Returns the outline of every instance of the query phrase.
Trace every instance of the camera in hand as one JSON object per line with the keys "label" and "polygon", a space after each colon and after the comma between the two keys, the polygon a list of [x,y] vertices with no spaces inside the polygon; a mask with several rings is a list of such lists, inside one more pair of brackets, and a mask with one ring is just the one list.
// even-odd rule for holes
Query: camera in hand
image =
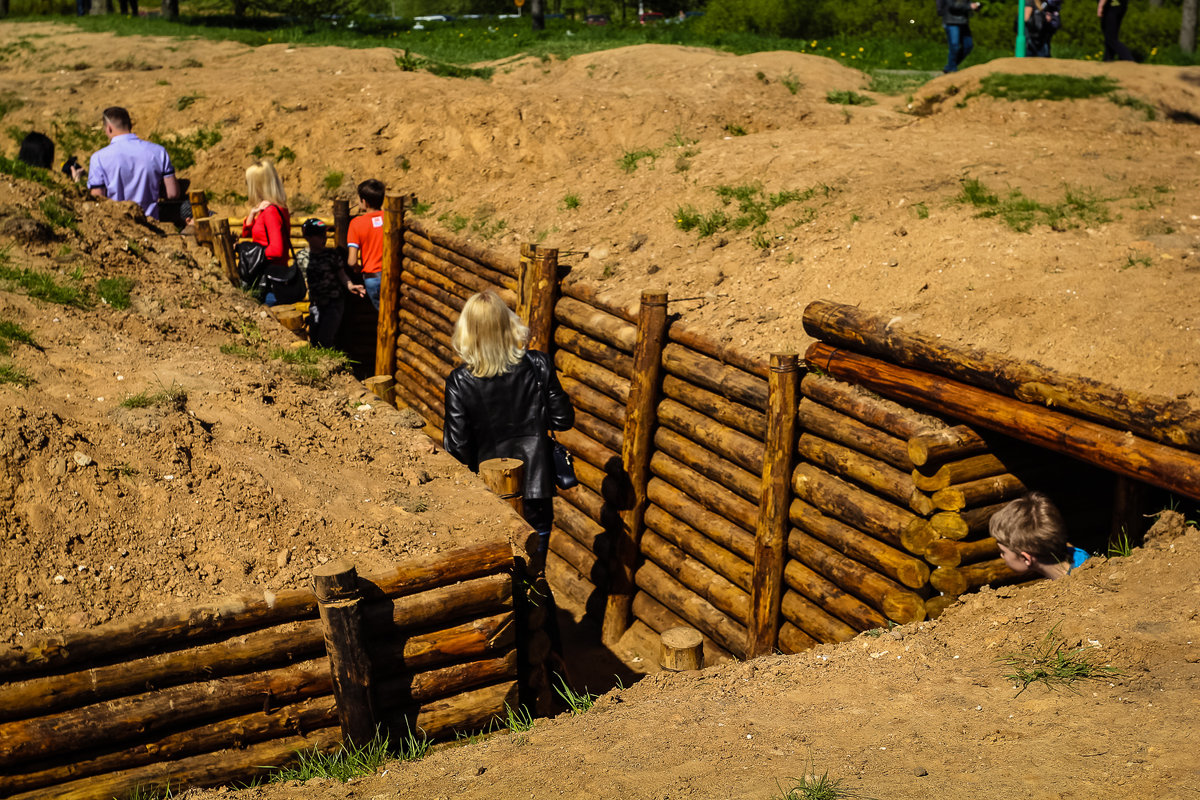
{"label": "camera in hand", "polygon": [[62,165],[62,172],[69,178],[74,179],[74,175],[73,171],[80,168],[80,165],[75,155],[73,155]]}

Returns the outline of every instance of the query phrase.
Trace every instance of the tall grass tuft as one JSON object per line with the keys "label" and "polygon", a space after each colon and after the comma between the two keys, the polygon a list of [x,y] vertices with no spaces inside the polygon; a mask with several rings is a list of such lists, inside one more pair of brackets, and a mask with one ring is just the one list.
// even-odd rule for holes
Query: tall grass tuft
{"label": "tall grass tuft", "polygon": [[1018,696],[1034,683],[1042,683],[1051,689],[1066,688],[1076,692],[1074,684],[1080,681],[1103,680],[1120,677],[1123,673],[1114,666],[1099,663],[1098,648],[1092,645],[1069,648],[1056,623],[1041,640],[1023,652],[1008,655],[999,660],[999,664],[1010,671],[1003,676],[1015,684]]}

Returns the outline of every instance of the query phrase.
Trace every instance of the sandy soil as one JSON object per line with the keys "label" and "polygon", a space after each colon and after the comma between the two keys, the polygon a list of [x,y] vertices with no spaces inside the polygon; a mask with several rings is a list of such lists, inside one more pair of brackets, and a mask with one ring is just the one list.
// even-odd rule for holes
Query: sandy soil
{"label": "sandy soil", "polygon": [[[931,82],[911,100],[879,96],[877,106],[845,108],[825,102],[828,90],[864,90],[866,77],[827,60],[782,52],[738,57],[685,48],[648,46],[555,61],[512,59],[488,83],[399,72],[390,52],[114,38],[46,23],[0,27],[0,89],[24,101],[2,124],[46,130],[70,115],[89,122],[110,103],[130,106],[137,130],[184,133],[218,125],[223,138],[183,174],[216,196],[245,191],[240,177],[254,147],[295,151],[281,169],[295,203],[328,201],[325,178],[342,171],[341,196],[371,175],[431,203],[430,218],[465,216],[468,234],[510,252],[529,239],[564,248],[578,278],[605,282],[619,298],[656,286],[671,290],[676,310],[747,346],[769,350],[804,347],[799,311],[816,297],[861,304],[927,332],[1138,389],[1195,398],[1200,358],[1194,297],[1200,284],[1194,176],[1200,129],[1177,120],[1200,115],[1200,70],[1052,62],[999,62]],[[371,402],[349,376],[323,370],[316,380],[265,354],[295,340],[221,279],[204,251],[141,220],[125,206],[69,197],[80,231],[49,231],[37,209],[46,189],[0,179],[0,242],[13,266],[135,278],[131,309],[70,310],[0,289],[0,315],[30,329],[39,347],[17,346],[11,359],[37,380],[31,388],[0,387],[0,641],[88,625],[184,600],[299,585],[317,562],[344,555],[369,568],[411,554],[433,554],[495,522],[497,509],[463,469],[428,444],[411,417]],[[586,716],[542,721],[526,736],[504,735],[354,784],[258,789],[259,797],[511,796],[768,797],[813,766],[869,796],[1195,797],[1199,764],[1189,742],[1196,712],[1199,533],[1117,560],[1093,564],[1066,582],[986,592],[937,621],[787,659],[767,659],[686,676],[657,676],[608,695]],[[1109,222],[1019,234],[952,201],[965,177],[1053,202],[1072,186],[1102,197]],[[1038,642],[1055,623],[1071,646],[1095,641],[1124,677],[1054,694],[1037,685],[1018,696],[994,659]],[[966,95],[986,71],[1038,69],[1118,78],[1126,93],[1158,108],[1158,121],[1105,100],[1014,104]],[[675,228],[677,207],[718,208],[714,186],[760,184],[769,192],[825,187],[811,199],[775,210],[765,228],[698,237]],[[176,387],[187,393],[181,406],[123,409],[124,397]],[[654,149],[631,173],[618,166],[625,152]]]}

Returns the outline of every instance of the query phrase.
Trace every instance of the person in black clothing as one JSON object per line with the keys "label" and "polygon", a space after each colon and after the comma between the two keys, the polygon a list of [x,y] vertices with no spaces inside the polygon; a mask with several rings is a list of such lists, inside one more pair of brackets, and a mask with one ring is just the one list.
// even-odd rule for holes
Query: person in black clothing
{"label": "person in black clothing", "polygon": [[321,219],[311,218],[302,223],[301,232],[308,244],[308,249],[297,254],[297,266],[304,272],[307,281],[310,307],[310,341],[317,346],[333,348],[344,311],[344,290],[365,297],[364,287],[350,281],[345,271],[347,254],[344,248],[326,248],[327,226]]}
{"label": "person in black clothing", "polygon": [[1107,62],[1115,60],[1136,61],[1134,54],[1119,39],[1120,28],[1130,0],[1098,0],[1097,13],[1104,38],[1104,46],[1103,61]]}
{"label": "person in black clothing", "polygon": [[938,15],[941,17],[948,44],[948,61],[942,72],[947,73],[955,72],[973,49],[973,40],[969,23],[969,16],[980,8],[980,3],[969,0],[937,0],[936,6]]}
{"label": "person in black clothing", "polygon": [[496,457],[516,458],[524,462],[524,516],[539,535],[539,555],[544,558],[553,521],[552,500],[556,491],[552,444],[546,430],[568,430],[574,425],[574,411],[547,353],[527,350],[528,329],[494,292],[486,291],[467,299],[453,332],[452,347],[465,363],[452,371],[445,384],[444,449],[475,472],[481,462]]}

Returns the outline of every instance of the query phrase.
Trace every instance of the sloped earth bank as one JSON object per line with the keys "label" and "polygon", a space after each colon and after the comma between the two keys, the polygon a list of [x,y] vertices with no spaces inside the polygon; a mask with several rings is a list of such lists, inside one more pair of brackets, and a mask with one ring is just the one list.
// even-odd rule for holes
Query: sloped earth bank
{"label": "sloped earth bank", "polygon": [[[342,171],[340,194],[372,174],[433,204],[429,216],[465,217],[466,233],[514,253],[519,241],[538,240],[572,250],[573,276],[606,283],[622,298],[651,286],[671,289],[677,310],[749,348],[801,348],[800,309],[815,297],[859,303],[934,334],[1144,390],[1192,396],[1200,366],[1196,329],[1197,126],[1168,120],[1200,117],[1195,70],[1048,62],[1002,62],[933,81],[913,99],[914,117],[897,98],[848,109],[825,102],[827,90],[862,90],[865,76],[822,59],[781,53],[737,57],[683,48],[643,47],[558,61],[513,60],[489,84],[398,71],[391,53],[115,38],[48,24],[0,26],[0,89],[24,102],[2,124],[50,131],[70,115],[90,123],[110,103],[130,106],[140,132],[187,133],[218,126],[223,138],[184,173],[212,193],[242,192],[241,173],[255,147],[296,153],[281,169],[294,199],[321,200],[325,180]],[[65,197],[79,232],[47,227],[41,187],[0,178],[0,243],[11,266],[134,280],[131,309],[58,307],[0,288],[0,315],[29,329],[39,347],[18,346],[5,358],[36,379],[29,389],[0,385],[0,639],[6,643],[203,598],[301,585],[320,561],[346,555],[367,571],[407,555],[431,557],[496,522],[496,507],[473,479],[413,429],[413,417],[375,405],[347,375],[270,357],[295,340],[222,280],[203,251],[138,219],[128,206]],[[1192,735],[1197,709],[1198,533],[1121,560],[1097,562],[1064,582],[984,593],[937,621],[803,655],[649,680],[607,696],[585,717],[543,721],[522,737],[504,735],[348,786],[327,784],[253,790],[283,796],[503,796],[768,797],[812,766],[871,796],[1193,797],[1199,789]],[[1055,624],[1071,645],[1095,641],[1124,677],[1056,694],[1036,685],[1018,696],[993,660],[1037,642]],[[1081,186],[1101,198],[1110,220],[1020,234],[951,201],[966,176],[1050,202]],[[1159,109],[1158,121],[1104,99],[1063,103],[1011,103],[967,96],[987,69],[1039,69],[1119,78],[1125,93]],[[813,197],[775,210],[765,227],[698,238],[675,228],[677,207],[718,208],[714,187],[761,183],[767,192],[820,187]],[[169,392],[183,402],[126,409],[125,397]],[[640,148],[656,151],[625,173],[617,160]]]}

